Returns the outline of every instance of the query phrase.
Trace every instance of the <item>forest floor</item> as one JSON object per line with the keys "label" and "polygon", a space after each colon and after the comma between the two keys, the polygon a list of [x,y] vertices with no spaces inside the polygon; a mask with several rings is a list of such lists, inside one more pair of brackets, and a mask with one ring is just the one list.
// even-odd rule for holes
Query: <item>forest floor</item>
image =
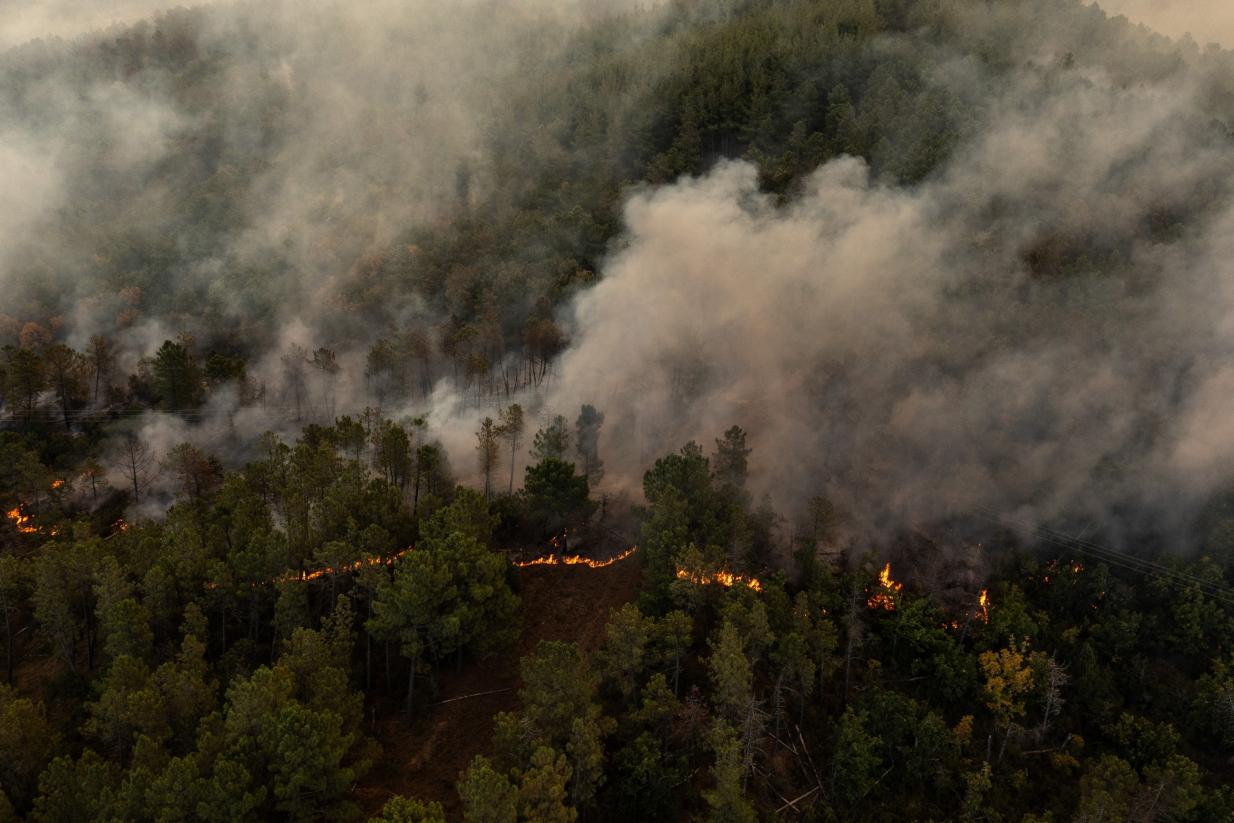
{"label": "forest floor", "polygon": [[364,731],[379,740],[384,753],[353,793],[363,810],[362,820],[377,814],[392,795],[414,796],[422,801],[440,801],[450,820],[462,820],[462,808],[454,785],[476,755],[492,755],[493,716],[502,711],[520,711],[518,658],[533,653],[540,639],[577,643],[588,658],[602,646],[610,612],[637,598],[643,567],[633,558],[599,569],[578,565],[548,565],[520,568],[520,606],[517,613],[523,625],[516,653],[481,662],[468,658],[458,679],[452,665],[443,663],[434,704],[421,711],[410,731],[405,729],[400,696],[385,697],[378,688],[365,708],[371,721]]}

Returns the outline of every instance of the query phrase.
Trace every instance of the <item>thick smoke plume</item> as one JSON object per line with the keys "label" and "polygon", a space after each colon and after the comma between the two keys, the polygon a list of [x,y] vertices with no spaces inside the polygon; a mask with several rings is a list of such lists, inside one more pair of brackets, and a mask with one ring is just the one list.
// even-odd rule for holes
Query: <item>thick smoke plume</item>
{"label": "thick smoke plume", "polygon": [[[576,344],[562,360],[571,392],[608,410],[606,453],[632,473],[671,444],[716,436],[733,421],[748,429],[754,450],[751,488],[768,490],[792,508],[807,494],[824,493],[842,505],[860,531],[878,540],[909,524],[992,510],[1043,519],[1067,517],[1166,533],[1174,538],[1209,493],[1234,473],[1230,402],[1234,386],[1234,213],[1228,200],[1234,144],[1225,128],[1192,118],[1193,90],[1182,86],[1132,92],[1111,87],[1098,72],[1030,66],[986,105],[986,122],[932,181],[910,189],[886,186],[861,161],[842,157],[817,170],[787,206],[760,192],[753,167],[729,162],[702,178],[633,193],[625,211],[628,234],[599,285],[576,302]],[[1212,211],[1197,233],[1173,233],[1170,214]]]}

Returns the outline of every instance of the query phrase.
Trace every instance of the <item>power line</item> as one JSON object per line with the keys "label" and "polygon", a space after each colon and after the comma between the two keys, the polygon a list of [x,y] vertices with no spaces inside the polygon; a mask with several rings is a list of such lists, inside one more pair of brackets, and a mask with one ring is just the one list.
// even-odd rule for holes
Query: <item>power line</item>
{"label": "power line", "polygon": [[1041,541],[1080,553],[1121,569],[1161,579],[1166,582],[1189,587],[1196,587],[1209,597],[1229,605],[1234,605],[1234,590],[1227,586],[1167,567],[1123,552],[1086,541],[1043,527],[1028,525],[1004,514],[988,510],[974,510],[973,514],[981,519],[1025,533]]}

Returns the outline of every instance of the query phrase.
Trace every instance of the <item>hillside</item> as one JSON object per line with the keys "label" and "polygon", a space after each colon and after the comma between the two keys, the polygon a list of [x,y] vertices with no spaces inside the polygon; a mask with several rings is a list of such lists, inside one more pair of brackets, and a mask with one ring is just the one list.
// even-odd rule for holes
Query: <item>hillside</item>
{"label": "hillside", "polygon": [[[1015,823],[1219,823],[1234,815],[1229,773],[1234,751],[1234,460],[1228,399],[1234,386],[1234,51],[1156,32],[1075,0],[611,0],[282,2],[181,6],[69,39],[47,36],[0,52],[0,547],[6,669],[0,691],[0,823],[148,823],[384,820],[388,823],[623,823],[627,821],[981,821]],[[34,21],[56,10],[42,0],[21,12]]]}

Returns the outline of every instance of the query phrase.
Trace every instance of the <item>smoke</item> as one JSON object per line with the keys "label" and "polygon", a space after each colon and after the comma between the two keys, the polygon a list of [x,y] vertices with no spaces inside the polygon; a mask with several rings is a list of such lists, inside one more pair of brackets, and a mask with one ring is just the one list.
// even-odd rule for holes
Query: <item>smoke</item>
{"label": "smoke", "polygon": [[[143,313],[193,331],[205,348],[250,353],[275,346],[282,326],[298,318],[312,324],[331,346],[368,342],[343,288],[364,274],[366,252],[386,247],[409,228],[463,211],[490,191],[488,141],[508,103],[500,95],[521,67],[549,59],[580,25],[634,7],[625,0],[542,0],[514,5],[489,2],[283,0],[269,3],[228,3],[162,11],[139,23],[132,18],[155,11],[149,3],[92,6],[94,18],[65,3],[10,3],[0,10],[0,45],[51,35],[0,53],[0,173],[26,185],[0,195],[0,281],[8,284],[0,312],[24,323],[74,318],[74,340],[115,331],[117,313],[99,314],[116,301],[114,283],[141,282]],[[209,75],[180,79],[186,65]]]}
{"label": "smoke", "polygon": [[[610,468],[635,479],[651,459],[691,438],[706,446],[733,422],[747,429],[753,449],[750,489],[770,492],[789,512],[818,492],[836,501],[863,535],[881,542],[908,524],[989,511],[1014,512],[1030,520],[1080,519],[1183,539],[1184,525],[1211,492],[1234,475],[1229,404],[1234,385],[1234,211],[1229,200],[1234,144],[1225,128],[1196,118],[1194,89],[1180,83],[1130,93],[1093,82],[1100,71],[1029,66],[985,103],[984,124],[933,178],[912,189],[879,181],[863,161],[843,156],[817,170],[787,206],[760,192],[755,168],[743,162],[722,164],[705,177],[633,192],[625,208],[627,234],[605,268],[604,280],[575,302],[575,345],[563,356],[564,397],[595,403],[608,413],[601,447]],[[1183,231],[1171,221],[1185,213],[1196,230]]]}
{"label": "smoke", "polygon": [[[1184,45],[1150,54],[1148,35],[1066,26],[1042,3],[955,5],[953,41],[926,33],[911,45],[935,56],[930,83],[954,93],[977,113],[949,160],[923,183],[903,188],[853,157],[836,158],[807,178],[786,202],[761,192],[753,165],[725,161],[702,177],[627,192],[623,237],[613,247],[597,283],[570,306],[571,339],[547,394],[523,403],[536,416],[547,401],[571,418],[582,402],[606,412],[600,447],[612,490],[632,489],[651,460],[693,438],[705,445],[735,422],[747,429],[754,449],[749,487],[791,512],[813,493],[835,499],[859,531],[881,541],[906,523],[994,509],[1040,520],[1081,519],[1180,536],[1197,507],[1234,472],[1228,399],[1234,387],[1231,175],[1234,98],[1230,54]],[[515,105],[533,107],[538,76],[581,25],[635,6],[625,0],[520,2],[315,2],[214,5],[168,12],[149,25],[18,46],[0,58],[2,73],[37,64],[45,71],[0,95],[0,178],[19,183],[0,192],[0,261],[8,315],[45,322],[54,311],[42,285],[58,287],[71,307],[66,338],[79,349],[95,330],[120,338],[125,373],[181,329],[193,330],[200,350],[243,354],[268,391],[265,403],[240,411],[221,394],[193,422],[155,414],[140,425],[161,451],[187,439],[236,463],[266,427],[291,437],[304,421],[360,412],[371,400],[363,356],[376,333],[353,303],[366,271],[409,227],[464,213],[501,185],[488,152]],[[444,379],[430,399],[389,414],[425,414],[464,480],[472,479],[474,433],[485,414]],[[211,99],[187,98],[160,65],[125,65],[123,38],[149,38],[166,30],[168,62],[209,54]],[[69,5],[9,2],[0,44],[109,24],[68,16]],[[343,368],[333,385],[310,372],[292,418],[282,357],[294,345],[310,350],[334,345]],[[368,297],[395,319],[436,316],[411,290]],[[1216,5],[1192,4],[1197,40],[1226,39]],[[963,38],[987,43],[977,51],[1015,69],[1001,72],[955,54]],[[1145,0],[1107,8],[1172,30]],[[84,235],[76,215],[92,208],[108,216]],[[524,78],[526,100],[507,100],[516,78]],[[191,49],[173,36],[178,26],[196,34]],[[142,294],[121,295],[114,284],[137,282]],[[896,37],[872,45],[894,58]],[[166,231],[174,220],[211,229]]]}
{"label": "smoke", "polygon": [[106,29],[114,26],[136,23],[161,9],[168,7],[167,3],[136,0],[102,0],[85,4],[68,0],[0,0],[0,51],[38,38],[49,37],[73,38],[83,33]]}
{"label": "smoke", "polygon": [[1204,45],[1215,42],[1227,48],[1234,47],[1234,17],[1231,13],[1229,3],[1224,0],[1102,0],[1099,4],[1110,16],[1125,15],[1132,23],[1141,24],[1172,38],[1179,38],[1189,34],[1193,40]]}

